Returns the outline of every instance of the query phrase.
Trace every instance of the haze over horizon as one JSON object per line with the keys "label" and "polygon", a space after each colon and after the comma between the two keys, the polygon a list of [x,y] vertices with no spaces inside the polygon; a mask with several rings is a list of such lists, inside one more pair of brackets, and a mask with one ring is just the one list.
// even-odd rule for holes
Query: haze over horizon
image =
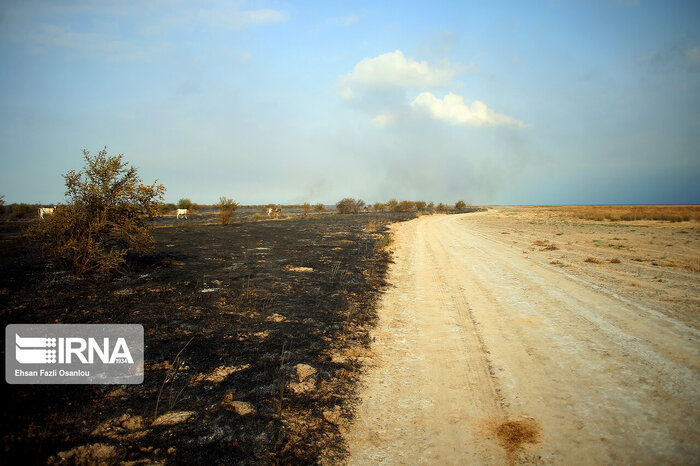
{"label": "haze over horizon", "polygon": [[0,192],[7,202],[62,202],[65,190],[62,173],[83,167],[82,148],[95,154],[106,145],[110,155],[123,154],[147,183],[157,178],[167,187],[166,201],[187,197],[198,203],[213,203],[222,195],[244,204],[321,202],[329,205],[347,196],[374,202],[392,198],[454,203],[458,198],[474,204],[700,204],[700,2],[657,2],[628,0],[515,2],[396,3],[356,2],[338,4],[274,1],[27,1],[4,1],[0,6],[0,101]]}

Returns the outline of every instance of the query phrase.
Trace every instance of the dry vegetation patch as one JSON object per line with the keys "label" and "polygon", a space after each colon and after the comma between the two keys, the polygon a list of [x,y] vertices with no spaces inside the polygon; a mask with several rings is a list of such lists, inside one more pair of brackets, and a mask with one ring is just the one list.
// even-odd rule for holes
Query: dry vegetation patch
{"label": "dry vegetation patch", "polygon": [[700,206],[696,205],[612,205],[604,206],[570,206],[554,207],[550,208],[553,212],[563,213],[578,218],[587,220],[600,221],[606,220],[613,221],[631,221],[652,220],[673,222],[696,221],[700,221]]}

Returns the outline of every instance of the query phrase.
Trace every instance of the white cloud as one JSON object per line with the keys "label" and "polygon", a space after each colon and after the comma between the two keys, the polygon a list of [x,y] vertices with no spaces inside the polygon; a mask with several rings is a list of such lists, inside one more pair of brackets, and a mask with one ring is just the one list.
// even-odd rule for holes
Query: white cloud
{"label": "white cloud", "polygon": [[351,72],[340,77],[341,88],[340,93],[343,98],[348,98],[354,95],[353,89],[360,87],[368,89],[397,88],[409,89],[416,88],[431,88],[444,86],[452,82],[455,73],[452,69],[431,67],[424,61],[420,62],[406,58],[400,50],[383,54],[373,58],[365,58],[358,62]]}
{"label": "white cloud", "polygon": [[495,126],[500,125],[520,127],[526,127],[525,123],[514,118],[497,112],[487,107],[485,103],[477,100],[470,104],[465,104],[463,97],[450,93],[441,100],[429,92],[423,92],[414,99],[410,105],[413,110],[427,115],[433,119],[443,121],[455,125],[482,126]]}
{"label": "white cloud", "polygon": [[374,126],[381,127],[386,127],[390,126],[394,123],[395,119],[395,115],[391,112],[386,112],[388,113],[381,114],[374,117],[371,122]]}

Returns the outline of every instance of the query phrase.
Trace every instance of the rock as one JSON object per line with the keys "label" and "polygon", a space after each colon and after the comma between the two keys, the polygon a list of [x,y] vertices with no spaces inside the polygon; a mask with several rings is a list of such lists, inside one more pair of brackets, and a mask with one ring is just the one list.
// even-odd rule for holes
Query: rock
{"label": "rock", "polygon": [[132,416],[127,414],[123,414],[118,420],[119,425],[124,428],[131,431],[140,429],[144,427],[144,422],[142,416]]}
{"label": "rock", "polygon": [[115,447],[111,445],[100,443],[96,443],[91,445],[85,445],[77,447],[67,451],[58,452],[56,456],[50,457],[47,462],[50,464],[61,464],[65,463],[82,465],[86,465],[111,463],[116,460],[117,455],[117,451]]}
{"label": "rock", "polygon": [[181,411],[177,412],[171,412],[160,416],[153,421],[152,425],[156,426],[159,425],[172,425],[180,423],[186,421],[195,414],[193,411]]}
{"label": "rock", "polygon": [[316,369],[309,365],[305,364],[296,364],[295,368],[297,376],[299,382],[304,382],[308,378],[316,374]]}
{"label": "rock", "polygon": [[255,414],[256,410],[254,406],[250,403],[241,401],[233,401],[228,404],[238,415],[243,416],[250,414]]}
{"label": "rock", "polygon": [[303,394],[315,390],[315,379],[311,378],[301,383],[295,383],[293,382],[288,384],[288,389],[292,391],[293,393],[298,394]]}
{"label": "rock", "polygon": [[336,426],[340,424],[342,420],[341,415],[341,410],[340,406],[336,405],[332,410],[323,411],[323,417],[330,423]]}

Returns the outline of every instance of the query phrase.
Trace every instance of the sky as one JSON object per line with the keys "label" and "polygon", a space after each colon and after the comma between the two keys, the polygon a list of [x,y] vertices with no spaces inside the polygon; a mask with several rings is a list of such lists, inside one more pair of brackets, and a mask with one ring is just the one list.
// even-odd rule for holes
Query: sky
{"label": "sky", "polygon": [[352,2],[136,0],[68,1],[2,0],[0,9],[0,193],[7,202],[64,203],[64,172],[83,167],[82,149],[95,153],[106,147],[110,155],[122,154],[148,184],[158,178],[167,188],[166,201],[188,198],[197,203],[215,203],[223,195],[244,204],[321,202],[331,204],[346,196],[377,202],[393,198],[453,203],[461,198],[471,204],[613,204],[700,203],[700,2],[629,0]]}

